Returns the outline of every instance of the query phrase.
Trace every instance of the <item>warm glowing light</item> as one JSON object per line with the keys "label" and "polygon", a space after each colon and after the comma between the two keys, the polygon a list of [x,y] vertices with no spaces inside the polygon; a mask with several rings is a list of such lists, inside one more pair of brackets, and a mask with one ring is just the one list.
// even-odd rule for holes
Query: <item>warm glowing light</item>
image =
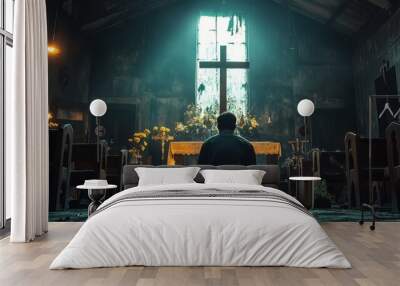
{"label": "warm glowing light", "polygon": [[52,112],[48,112],[48,127],[51,128],[56,128],[60,125],[54,120],[54,116]]}
{"label": "warm glowing light", "polygon": [[60,54],[61,52],[61,50],[55,45],[49,45],[48,48],[48,54],[52,56],[56,56]]}

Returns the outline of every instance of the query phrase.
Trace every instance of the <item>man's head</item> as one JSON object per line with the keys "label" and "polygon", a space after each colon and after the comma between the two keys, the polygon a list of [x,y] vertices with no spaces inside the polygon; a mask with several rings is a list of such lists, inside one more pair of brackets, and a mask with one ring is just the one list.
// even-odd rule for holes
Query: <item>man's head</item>
{"label": "man's head", "polygon": [[230,131],[234,131],[236,127],[236,117],[233,113],[229,112],[223,112],[217,119],[217,126],[219,131],[230,130]]}

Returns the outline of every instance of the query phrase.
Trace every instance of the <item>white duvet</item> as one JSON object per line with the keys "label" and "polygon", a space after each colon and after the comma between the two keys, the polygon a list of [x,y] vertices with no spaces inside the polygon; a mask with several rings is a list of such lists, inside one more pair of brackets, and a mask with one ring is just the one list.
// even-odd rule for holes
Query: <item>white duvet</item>
{"label": "white duvet", "polygon": [[51,264],[50,269],[106,267],[135,265],[156,266],[279,266],[349,268],[350,264],[314,218],[290,205],[264,200],[240,198],[187,198],[183,199],[165,198],[134,201],[125,201],[112,205],[119,198],[132,192],[176,190],[202,190],[212,188],[220,190],[260,190],[284,196],[293,201],[298,201],[279,190],[257,186],[230,184],[186,184],[131,188],[115,195],[103,203],[99,208],[104,210],[89,218],[72,240]]}

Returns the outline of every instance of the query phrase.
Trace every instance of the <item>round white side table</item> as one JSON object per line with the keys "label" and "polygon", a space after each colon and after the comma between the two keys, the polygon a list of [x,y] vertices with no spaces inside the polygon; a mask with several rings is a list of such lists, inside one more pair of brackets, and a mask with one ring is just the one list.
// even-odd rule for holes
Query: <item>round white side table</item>
{"label": "round white side table", "polygon": [[[314,189],[312,185],[312,183],[317,181],[321,181],[321,177],[307,176],[296,176],[294,177],[290,177],[289,180],[292,181],[296,182],[296,193],[295,197],[307,208],[309,209],[313,209],[314,207]],[[302,192],[298,193],[298,184],[299,182],[303,182],[304,186]]]}
{"label": "round white side table", "polygon": [[96,210],[100,205],[103,201],[106,195],[106,191],[109,189],[116,189],[117,185],[94,186],[83,185],[80,185],[75,188],[80,189],[87,190],[88,192],[88,197],[90,198],[91,202],[88,207],[88,216],[89,216],[96,211]]}

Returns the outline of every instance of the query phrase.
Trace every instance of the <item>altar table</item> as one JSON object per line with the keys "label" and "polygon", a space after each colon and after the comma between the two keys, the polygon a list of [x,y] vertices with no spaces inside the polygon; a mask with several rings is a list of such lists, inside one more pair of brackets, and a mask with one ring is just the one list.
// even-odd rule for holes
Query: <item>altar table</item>
{"label": "altar table", "polygon": [[[172,141],[169,145],[168,155],[167,162],[168,165],[175,165],[175,155],[181,155],[187,156],[191,155],[194,156],[199,155],[203,142],[199,141]],[[279,142],[259,141],[255,141],[251,143],[255,149],[256,155],[275,155],[279,157],[281,156],[281,145]]]}

